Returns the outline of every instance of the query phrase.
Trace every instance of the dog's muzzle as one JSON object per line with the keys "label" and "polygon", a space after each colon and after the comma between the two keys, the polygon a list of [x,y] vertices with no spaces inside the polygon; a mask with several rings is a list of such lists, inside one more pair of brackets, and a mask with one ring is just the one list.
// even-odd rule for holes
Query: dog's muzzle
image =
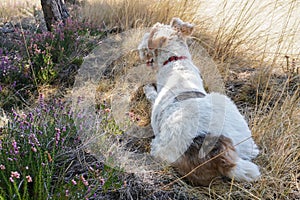
{"label": "dog's muzzle", "polygon": [[151,59],[147,60],[146,65],[149,66],[153,66],[154,60],[152,57]]}

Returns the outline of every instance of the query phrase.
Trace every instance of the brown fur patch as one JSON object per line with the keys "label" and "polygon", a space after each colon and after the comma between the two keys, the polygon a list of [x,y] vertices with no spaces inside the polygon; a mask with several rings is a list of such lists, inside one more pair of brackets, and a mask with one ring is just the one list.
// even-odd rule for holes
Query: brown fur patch
{"label": "brown fur patch", "polygon": [[149,36],[148,43],[148,48],[151,49],[156,49],[160,48],[167,42],[167,38],[163,36],[159,37],[160,38],[153,39],[153,37],[155,33],[156,31],[157,33],[157,29],[156,27],[152,29]]}
{"label": "brown fur patch", "polygon": [[[207,135],[206,137],[212,137],[207,139],[211,141],[215,140],[217,141],[211,151],[203,158],[199,158],[199,152],[204,141],[205,136],[199,136],[194,139],[191,145],[184,155],[180,157],[177,161],[171,165],[183,176],[189,173],[197,167],[197,169],[185,178],[193,185],[199,185],[208,186],[212,179],[218,176],[224,176],[235,167],[237,155],[230,139],[224,136],[217,138]],[[199,167],[198,166],[202,164],[204,164]]]}

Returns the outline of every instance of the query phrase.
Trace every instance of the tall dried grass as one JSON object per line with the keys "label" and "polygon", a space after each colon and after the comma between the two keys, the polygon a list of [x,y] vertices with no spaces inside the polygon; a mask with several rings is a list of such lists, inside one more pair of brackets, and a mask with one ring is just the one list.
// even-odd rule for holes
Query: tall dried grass
{"label": "tall dried grass", "polygon": [[[262,168],[263,175],[261,179],[255,186],[260,193],[259,196],[261,196],[265,199],[299,199],[300,195],[299,191],[300,175],[300,113],[300,99],[299,86],[292,95],[283,95],[288,91],[284,88],[282,92],[277,98],[272,95],[268,96],[264,104],[256,113],[251,121],[253,134],[261,149],[261,153],[258,159],[258,161]],[[272,97],[276,100],[275,105],[271,106],[267,103]],[[283,87],[285,87],[288,81],[284,83]]]}
{"label": "tall dried grass", "polygon": [[152,25],[157,22],[168,23],[174,15],[184,20],[188,20],[192,23],[196,19],[196,15],[199,9],[200,4],[199,1],[193,0],[190,1],[186,0],[181,1],[171,0],[167,0],[163,1],[159,0],[154,1],[140,0],[87,0],[83,8],[82,15],[84,19],[97,24],[102,24],[108,28],[112,27],[117,26],[123,30],[127,30],[133,28],[148,27]]}
{"label": "tall dried grass", "polygon": [[39,8],[40,8],[40,0],[1,0],[0,3],[0,18],[3,18],[4,21],[7,21],[13,18],[16,18],[22,16],[33,16],[34,10],[34,9]]}
{"label": "tall dried grass", "polygon": [[[299,42],[300,22],[297,14],[300,9],[300,5],[297,0],[287,1],[280,0],[263,2],[255,0],[239,1],[224,1],[217,7],[216,1],[201,2],[195,0],[187,1],[165,0],[167,1],[123,0],[88,0],[82,10],[83,18],[94,23],[101,24],[106,28],[119,27],[123,30],[141,27],[148,27],[157,22],[168,23],[172,17],[179,17],[186,21],[197,24],[194,39],[200,42],[214,59],[227,85],[231,85],[232,70],[237,74],[241,72],[251,72],[250,79],[241,79],[239,84],[247,85],[245,88],[249,88],[257,93],[251,96],[248,91],[241,91],[248,97],[243,100],[251,102],[252,112],[247,114],[253,135],[262,151],[256,161],[261,167],[262,175],[261,179],[254,183],[237,183],[233,181],[229,183],[213,184],[208,188],[193,188],[186,185],[190,192],[198,195],[206,194],[212,199],[300,199],[300,193],[300,117],[299,77],[297,73],[300,46]],[[286,55],[293,60],[293,65],[288,63]],[[233,93],[233,98],[241,94]],[[289,69],[287,74],[282,68]],[[212,12],[215,7],[220,9]]]}

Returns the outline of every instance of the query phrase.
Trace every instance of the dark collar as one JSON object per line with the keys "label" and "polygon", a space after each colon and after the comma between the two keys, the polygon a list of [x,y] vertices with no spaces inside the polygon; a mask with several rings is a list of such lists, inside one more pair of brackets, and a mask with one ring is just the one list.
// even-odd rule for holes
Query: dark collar
{"label": "dark collar", "polygon": [[167,59],[169,60],[167,60],[162,64],[164,65],[168,64],[170,62],[184,59],[188,59],[187,58],[186,56],[172,56]]}
{"label": "dark collar", "polygon": [[199,91],[187,91],[185,92],[184,92],[175,97],[175,102],[178,102],[186,100],[192,98],[201,98],[205,97],[205,94]]}

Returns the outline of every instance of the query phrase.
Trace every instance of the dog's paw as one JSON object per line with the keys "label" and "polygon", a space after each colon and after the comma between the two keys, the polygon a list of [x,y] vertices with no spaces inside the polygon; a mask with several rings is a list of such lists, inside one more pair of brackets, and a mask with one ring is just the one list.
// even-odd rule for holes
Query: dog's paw
{"label": "dog's paw", "polygon": [[259,168],[257,165],[250,161],[239,158],[238,159],[235,168],[228,173],[228,177],[231,178],[233,178],[238,181],[245,181],[249,182],[257,180],[260,176],[260,173]]}
{"label": "dog's paw", "polygon": [[156,93],[156,91],[155,87],[151,84],[148,84],[144,86],[143,89],[144,93],[146,94],[154,92]]}
{"label": "dog's paw", "polygon": [[154,103],[155,100],[157,96],[157,92],[155,88],[152,84],[148,84],[143,87],[144,94],[145,94],[147,99],[152,103]]}

